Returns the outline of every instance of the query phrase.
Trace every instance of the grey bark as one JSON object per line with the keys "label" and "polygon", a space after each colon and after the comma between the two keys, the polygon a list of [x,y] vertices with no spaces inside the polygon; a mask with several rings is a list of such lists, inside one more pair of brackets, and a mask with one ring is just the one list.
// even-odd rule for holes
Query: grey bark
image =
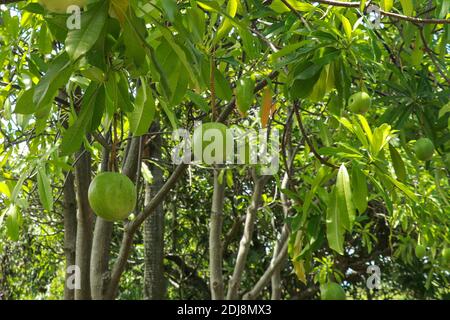
{"label": "grey bark", "polygon": [[[149,300],[160,300],[165,298],[166,284],[166,280],[164,276],[164,214],[163,201],[155,209],[153,214],[148,217],[144,223],[144,299]],[[153,164],[149,167],[153,177],[153,184],[145,183],[145,203],[146,207],[150,203],[152,198],[162,187],[164,183],[163,178],[163,173],[161,169],[158,165]],[[161,135],[157,134],[149,145],[149,155],[152,160],[156,162],[160,162],[162,154],[161,150],[162,140]],[[159,124],[156,122],[151,131],[154,132],[159,132]]]}
{"label": "grey bark", "polygon": [[[108,269],[110,258],[110,246],[113,229],[113,223],[97,217],[95,225],[93,244],[91,255],[90,280],[90,283],[92,299],[97,300],[101,300],[106,299],[106,289],[110,280],[110,273]],[[132,138],[129,143],[122,171],[122,173],[128,176],[131,180],[135,179],[136,175],[140,138]],[[106,148],[103,152],[103,159],[101,171],[107,171],[108,167],[109,153]]]}
{"label": "grey bark", "polygon": [[284,240],[281,248],[277,257],[271,263],[264,273],[252,289],[247,293],[243,297],[244,300],[252,300],[257,298],[268,283],[273,275],[274,272],[279,268],[282,263],[284,263],[287,257],[288,242],[288,238],[287,234],[283,233],[282,238]]}
{"label": "grey bark", "polygon": [[69,288],[68,283],[70,275],[67,271],[69,267],[75,265],[76,242],[77,226],[77,211],[75,187],[75,182],[73,172],[67,172],[67,178],[64,185],[64,248],[66,265],[64,297],[65,300],[74,300],[75,295],[74,290]]}
{"label": "grey bark", "polygon": [[88,190],[91,179],[91,157],[89,152],[83,149],[77,153],[77,161],[75,167],[76,184],[77,204],[77,228],[76,251],[76,264],[80,269],[80,288],[75,290],[75,300],[87,300],[91,299],[90,286],[90,260],[92,244],[93,226],[93,214],[88,201]]}
{"label": "grey bark", "polygon": [[[91,255],[90,282],[92,299],[97,300],[102,300],[104,296],[104,292],[108,278],[108,270],[109,258],[110,244],[113,228],[113,223],[105,220],[100,217],[97,217],[95,225],[93,244]],[[104,147],[101,167],[101,171],[103,172],[108,170],[109,156],[109,150]]]}
{"label": "grey bark", "polygon": [[245,221],[244,230],[237,255],[234,271],[229,283],[227,299],[232,300],[238,298],[238,291],[240,287],[241,280],[245,267],[253,236],[253,232],[256,218],[256,214],[261,204],[261,198],[264,188],[264,186],[268,179],[267,177],[263,177],[257,178],[255,172],[253,172],[255,184],[250,206],[248,207]]}
{"label": "grey bark", "polygon": [[224,288],[222,268],[222,253],[221,238],[223,218],[224,197],[225,189],[225,184],[222,180],[222,183],[219,182],[219,169],[214,169],[214,185],[210,223],[209,248],[210,278],[210,282],[211,296],[213,300],[224,300]]}

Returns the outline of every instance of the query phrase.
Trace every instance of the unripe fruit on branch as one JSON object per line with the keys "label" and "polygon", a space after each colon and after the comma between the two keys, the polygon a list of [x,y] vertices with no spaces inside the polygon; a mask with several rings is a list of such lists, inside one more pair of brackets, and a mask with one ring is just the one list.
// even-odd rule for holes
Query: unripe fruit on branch
{"label": "unripe fruit on branch", "polygon": [[328,282],[328,283],[321,285],[320,289],[321,293],[321,300],[346,300],[346,295],[344,290],[339,284],[332,282]]}
{"label": "unripe fruit on branch", "polygon": [[358,92],[350,96],[350,97],[348,101],[348,107],[351,112],[359,114],[363,114],[367,112],[369,109],[371,105],[371,97],[365,92]]}
{"label": "unripe fruit on branch", "polygon": [[425,246],[418,244],[417,244],[415,248],[415,254],[418,259],[422,259],[426,254],[426,250]]}
{"label": "unripe fruit on branch", "polygon": [[90,184],[88,192],[88,198],[91,207],[96,214],[106,220],[111,221],[118,221],[125,220],[133,210],[136,204],[136,188],[130,179],[126,176],[122,174],[113,172],[105,172],[96,176]]}
{"label": "unripe fruit on branch", "polygon": [[433,144],[431,140],[427,138],[422,138],[418,140],[417,140],[415,144],[414,149],[416,156],[419,160],[426,161],[430,160],[432,157],[435,149]]}
{"label": "unripe fruit on branch", "polygon": [[88,0],[39,0],[39,3],[49,11],[52,12],[56,13],[63,14],[67,13],[67,8],[73,5],[80,7],[84,7],[86,5],[87,1]]}
{"label": "unripe fruit on branch", "polygon": [[192,141],[192,147],[196,158],[207,164],[222,164],[226,162],[227,152],[227,146],[232,148],[233,144],[232,137],[227,135],[227,126],[222,123],[216,122],[211,122],[207,123],[204,123],[195,128]]}

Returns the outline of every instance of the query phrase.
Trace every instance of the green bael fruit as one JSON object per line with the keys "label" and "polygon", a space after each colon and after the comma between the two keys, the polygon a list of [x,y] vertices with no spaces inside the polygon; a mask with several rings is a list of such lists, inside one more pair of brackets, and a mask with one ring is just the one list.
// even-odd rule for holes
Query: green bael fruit
{"label": "green bael fruit", "polygon": [[321,300],[346,300],[346,295],[344,289],[338,284],[333,282],[329,282],[320,286],[321,296]]}
{"label": "green bael fruit", "polygon": [[415,254],[418,259],[422,259],[426,254],[426,250],[425,246],[418,244],[417,244],[415,248]]}
{"label": "green bael fruit", "polygon": [[67,8],[70,6],[75,5],[80,7],[84,7],[86,5],[87,1],[88,0],[39,0],[39,3],[47,9],[48,11],[56,13],[63,14],[67,13]]}
{"label": "green bael fruit", "polygon": [[126,219],[135,207],[136,203],[136,188],[130,179],[126,176],[122,174],[113,172],[105,172],[96,176],[89,186],[88,197],[91,207],[98,216],[109,221],[120,221]]}
{"label": "green bael fruit", "polygon": [[427,138],[422,138],[418,140],[417,140],[415,144],[414,149],[416,156],[419,160],[426,161],[430,160],[432,157],[435,149],[433,144],[431,140]]}
{"label": "green bael fruit", "polygon": [[194,131],[192,142],[192,147],[196,159],[201,159],[203,163],[210,164],[216,163],[217,164],[221,164],[225,163],[227,155],[227,146],[231,148],[233,147],[232,137],[227,136],[227,126],[218,122],[211,122],[207,123],[204,123],[197,127]]}
{"label": "green bael fruit", "polygon": [[365,92],[358,92],[350,96],[350,97],[348,101],[348,107],[351,112],[359,114],[363,114],[367,112],[369,109],[371,105],[371,97]]}

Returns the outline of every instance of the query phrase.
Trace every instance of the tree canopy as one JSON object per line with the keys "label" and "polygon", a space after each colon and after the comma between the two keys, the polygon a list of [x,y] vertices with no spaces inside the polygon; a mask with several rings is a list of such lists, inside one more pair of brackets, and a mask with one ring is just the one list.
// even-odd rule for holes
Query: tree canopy
{"label": "tree canopy", "polygon": [[[325,290],[339,284],[348,299],[449,299],[450,271],[450,0],[299,1],[293,0],[65,0],[0,0],[0,299],[315,299],[335,297]],[[241,163],[175,161],[180,147],[193,133],[199,122],[222,130],[218,122],[242,132],[259,133],[258,148],[264,138],[274,143],[269,162],[263,163],[245,158]],[[116,171],[128,177],[136,188],[136,204],[126,220],[112,221],[98,217],[90,201],[90,182],[102,172]],[[97,200],[95,208],[119,207],[131,192]],[[264,170],[271,160],[277,163],[271,172]],[[257,142],[251,140],[242,148],[248,151]],[[203,139],[199,148],[209,148]]]}

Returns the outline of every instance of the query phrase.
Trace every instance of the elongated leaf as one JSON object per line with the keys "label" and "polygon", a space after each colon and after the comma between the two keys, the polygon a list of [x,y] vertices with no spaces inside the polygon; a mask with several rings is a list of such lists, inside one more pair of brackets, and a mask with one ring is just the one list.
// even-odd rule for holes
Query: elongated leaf
{"label": "elongated leaf", "polygon": [[174,37],[168,29],[160,25],[159,29],[162,34],[167,41],[176,53],[181,62],[188,72],[189,75],[192,82],[196,88],[199,88],[200,86],[197,79],[196,75],[199,72],[195,72],[193,67],[191,63],[190,64],[188,60],[186,54],[182,48],[177,43]]}
{"label": "elongated leaf", "polygon": [[40,200],[45,210],[50,211],[54,210],[53,209],[53,200],[52,189],[50,183],[50,181],[45,171],[44,167],[39,167],[38,170],[37,178],[38,182],[38,191]]}
{"label": "elongated leaf", "polygon": [[400,1],[404,15],[408,16],[412,16],[414,8],[413,0],[400,0]]}
{"label": "elongated leaf", "polygon": [[21,218],[20,214],[19,209],[16,205],[11,205],[8,210],[6,214],[6,218],[5,223],[7,230],[7,234],[9,238],[13,241],[18,241],[19,239],[19,234],[21,222]]}
{"label": "elongated leaf", "polygon": [[109,11],[110,16],[119,20],[120,24],[124,23],[126,18],[126,14],[128,10],[129,4],[129,0],[110,0],[110,4]]}
{"label": "elongated leaf", "polygon": [[406,179],[406,172],[405,165],[402,158],[396,148],[390,144],[389,143],[389,148],[393,166],[398,180],[401,181],[405,181]]}
{"label": "elongated leaf", "polygon": [[142,82],[141,86],[139,87],[135,103],[135,107],[133,112],[129,116],[131,131],[134,136],[141,136],[148,132],[149,127],[153,121],[155,113],[155,102],[152,95],[151,89],[147,87],[146,83]]}
{"label": "elongated leaf", "polygon": [[359,213],[363,213],[366,211],[368,204],[368,192],[367,181],[366,177],[359,166],[353,164],[352,171],[352,178],[353,200],[355,206]]}
{"label": "elongated leaf", "polygon": [[250,77],[246,77],[239,80],[236,87],[235,91],[236,97],[236,104],[238,109],[241,116],[245,116],[248,110],[251,106],[253,101],[254,95],[254,91],[255,83]]}
{"label": "elongated leaf", "polygon": [[[228,17],[224,17],[222,25],[219,27],[218,31],[214,40],[214,44],[218,42],[225,36],[229,33],[232,27],[232,24]],[[238,4],[238,0],[228,0],[227,9],[227,13],[229,16],[234,18],[237,12]]]}
{"label": "elongated leaf", "polygon": [[88,128],[91,128],[93,115],[95,110],[93,103],[95,104],[98,87],[95,83],[92,83],[90,87],[87,90],[83,98],[83,101],[80,113],[78,117],[75,121],[73,125],[64,132],[61,144],[61,155],[65,156],[71,154],[75,152],[80,148]]}
{"label": "elongated leaf", "polygon": [[63,53],[56,57],[53,61],[49,67],[47,72],[41,79],[35,88],[33,98],[33,102],[35,105],[36,110],[48,105],[50,105],[57,94],[58,89],[67,83],[70,77],[73,70],[71,62],[67,53]]}
{"label": "elongated leaf", "polygon": [[399,189],[409,198],[413,201],[417,203],[419,200],[415,193],[406,185],[386,174],[382,175],[391,182]]}
{"label": "elongated leaf", "polygon": [[99,38],[105,25],[107,14],[107,1],[102,1],[97,5],[81,15],[81,29],[74,29],[69,31],[66,40],[66,50],[72,60],[76,60],[91,49]]}
{"label": "elongated leaf", "polygon": [[31,88],[23,92],[18,98],[14,112],[18,114],[32,114],[36,112],[37,111],[37,107],[35,103],[33,103],[33,97],[35,88],[31,86]]}
{"label": "elongated leaf", "polygon": [[385,11],[390,11],[392,9],[394,2],[394,0],[381,0],[381,9]]}
{"label": "elongated leaf", "polygon": [[351,189],[350,180],[347,170],[343,163],[340,168],[337,176],[336,185],[336,196],[339,208],[342,224],[343,222],[343,227],[350,231],[351,231],[353,223],[355,219],[355,213],[353,203],[352,193]]}
{"label": "elongated leaf", "polygon": [[334,187],[332,191],[329,195],[329,199],[328,203],[327,212],[326,224],[327,230],[327,238],[329,247],[337,252],[342,255],[345,252],[343,247],[345,231],[343,219],[341,210],[339,208],[337,196],[336,187]]}

